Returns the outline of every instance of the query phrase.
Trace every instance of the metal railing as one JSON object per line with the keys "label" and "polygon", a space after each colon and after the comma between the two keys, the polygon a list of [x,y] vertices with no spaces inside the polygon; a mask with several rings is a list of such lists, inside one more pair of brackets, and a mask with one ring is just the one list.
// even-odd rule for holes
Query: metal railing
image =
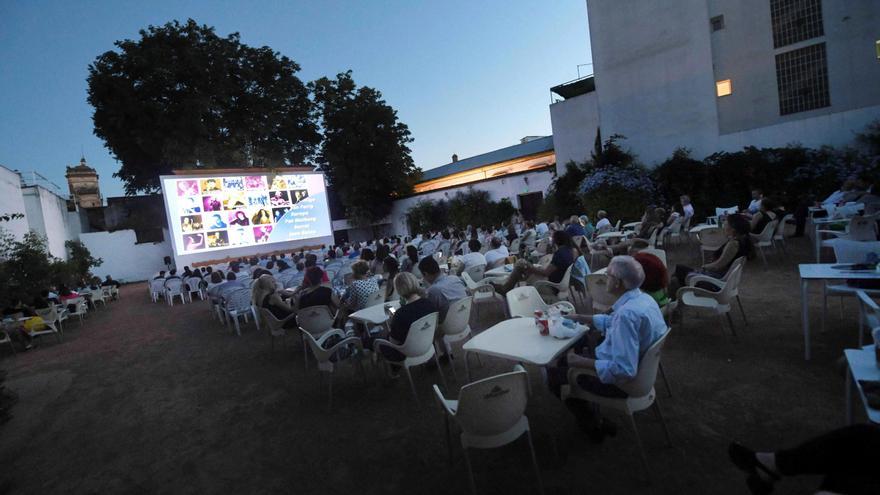
{"label": "metal railing", "polygon": [[28,172],[20,172],[21,182],[22,187],[38,186],[42,187],[59,196],[65,199],[69,199],[69,194],[55,183],[41,174],[35,171],[30,171]]}

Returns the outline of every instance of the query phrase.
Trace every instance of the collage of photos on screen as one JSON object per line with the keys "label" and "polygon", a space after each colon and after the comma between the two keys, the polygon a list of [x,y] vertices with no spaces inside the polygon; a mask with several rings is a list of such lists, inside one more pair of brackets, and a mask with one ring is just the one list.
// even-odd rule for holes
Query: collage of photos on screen
{"label": "collage of photos on screen", "polygon": [[181,209],[178,214],[185,252],[214,248],[242,246],[268,242],[275,224],[279,223],[294,205],[309,197],[304,175],[284,176],[278,175],[268,185],[266,176],[249,176],[194,179],[182,179],[177,181],[178,203]]}

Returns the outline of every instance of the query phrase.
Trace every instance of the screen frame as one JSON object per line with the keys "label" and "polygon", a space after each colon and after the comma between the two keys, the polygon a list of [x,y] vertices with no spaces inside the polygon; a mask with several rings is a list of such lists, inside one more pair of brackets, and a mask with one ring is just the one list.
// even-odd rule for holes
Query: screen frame
{"label": "screen frame", "polygon": [[[188,265],[197,265],[216,260],[223,260],[260,254],[293,250],[301,247],[327,245],[332,244],[334,236],[333,220],[330,214],[328,195],[328,188],[325,176],[322,172],[298,167],[288,169],[282,168],[206,169],[202,171],[194,171],[188,170],[161,176],[159,178],[169,235],[171,239],[172,255],[177,266]],[[231,247],[223,249],[179,254],[178,236],[175,232],[168,193],[176,194],[176,191],[167,191],[165,185],[167,180],[173,180],[233,177],[243,175],[263,175],[269,178],[275,175],[316,175],[321,177],[324,191],[323,206],[326,212],[330,231],[328,235],[301,239],[246,246]]]}

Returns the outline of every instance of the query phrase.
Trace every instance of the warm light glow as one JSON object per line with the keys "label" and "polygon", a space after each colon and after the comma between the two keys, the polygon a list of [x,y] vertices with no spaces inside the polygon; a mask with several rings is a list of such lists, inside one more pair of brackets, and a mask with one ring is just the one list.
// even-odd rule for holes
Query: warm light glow
{"label": "warm light glow", "polygon": [[555,165],[555,152],[547,152],[513,160],[501,162],[443,177],[415,184],[413,189],[416,194],[470,183],[527,171],[547,168]]}
{"label": "warm light glow", "polygon": [[880,40],[877,40],[875,43],[875,47],[877,58],[880,59]]}
{"label": "warm light glow", "polygon": [[718,97],[726,96],[732,94],[732,86],[730,78],[725,80],[716,81],[716,92]]}

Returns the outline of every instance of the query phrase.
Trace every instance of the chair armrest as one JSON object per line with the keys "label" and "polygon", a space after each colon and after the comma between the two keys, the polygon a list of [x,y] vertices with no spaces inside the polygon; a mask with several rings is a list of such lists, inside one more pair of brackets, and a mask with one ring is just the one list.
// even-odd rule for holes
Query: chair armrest
{"label": "chair armrest", "polygon": [[848,233],[844,231],[824,230],[817,230],[816,233],[820,240],[822,236],[827,235],[832,236],[836,238],[844,237],[848,236]]}
{"label": "chair armrest", "polygon": [[692,286],[686,286],[680,288],[677,292],[675,297],[676,301],[682,301],[682,296],[687,293],[692,293],[697,296],[704,297],[712,298],[717,300],[718,294],[717,292],[713,292],[708,290]]}
{"label": "chair armrest", "polygon": [[330,328],[331,329],[324,333],[319,337],[315,339],[318,344],[321,345],[328,339],[332,336],[337,336],[341,338],[345,338],[345,333],[343,330]]}
{"label": "chair armrest", "polygon": [[538,280],[531,285],[536,288],[543,287],[547,287],[552,288],[558,290],[563,290],[562,283],[557,283],[551,282],[547,280]]}
{"label": "chair armrest", "polygon": [[559,301],[548,306],[553,307],[568,311],[572,314],[576,312],[576,309],[572,303],[568,301]]}
{"label": "chair armrest", "polygon": [[513,369],[514,372],[522,372],[526,373],[527,379],[526,378],[527,390],[527,397],[530,397],[532,394],[531,382],[528,378],[528,374],[525,368],[520,364],[516,364]]}
{"label": "chair armrest", "polygon": [[382,346],[389,347],[396,350],[400,351],[404,347],[401,345],[395,344],[388,340],[384,339],[376,339],[373,344],[373,351],[377,353]]}
{"label": "chair armrest", "polygon": [[598,375],[595,369],[582,368],[570,367],[567,374],[569,386],[576,386],[577,382],[577,378],[580,376],[590,376],[598,378]]}
{"label": "chair armrest", "polygon": [[444,411],[446,413],[453,417],[455,416],[456,412],[450,408],[448,403],[438,385],[434,383],[433,388],[437,401],[440,406]]}
{"label": "chair armrest", "polygon": [[725,282],[721,280],[705,275],[695,275],[689,278],[689,286],[694,287],[699,282],[705,282],[710,284],[716,287],[720,290],[724,288]]}
{"label": "chair armrest", "polygon": [[[324,361],[328,360],[342,348],[349,345],[353,344],[362,351],[363,349],[363,344],[360,338],[355,336],[353,336],[344,339],[334,345],[328,349],[323,349],[323,346],[318,352],[324,356],[322,356]],[[315,351],[313,348],[313,352]]]}

